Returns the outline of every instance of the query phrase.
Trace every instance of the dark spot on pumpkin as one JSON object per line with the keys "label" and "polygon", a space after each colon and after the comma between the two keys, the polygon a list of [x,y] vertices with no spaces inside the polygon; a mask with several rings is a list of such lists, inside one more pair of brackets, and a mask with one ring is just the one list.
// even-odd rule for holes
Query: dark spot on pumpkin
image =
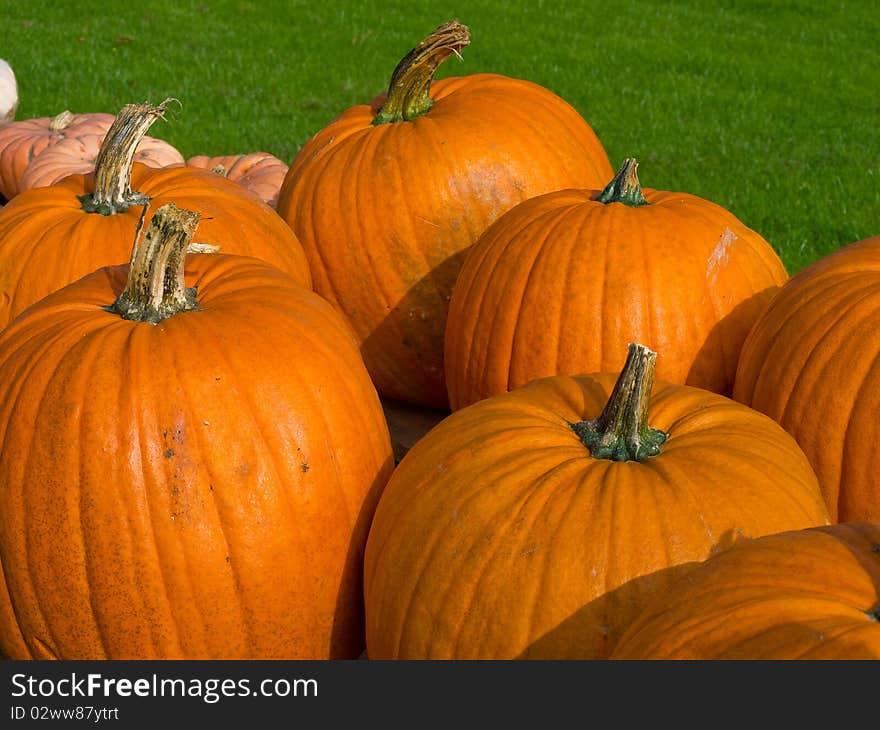
{"label": "dark spot on pumpkin", "polygon": [[231,557],[230,555],[226,555],[225,559],[227,563],[227,564],[231,563]]}
{"label": "dark spot on pumpkin", "polygon": [[175,485],[172,489],[172,494],[173,496],[177,496],[180,494],[180,490],[178,486]]}
{"label": "dark spot on pumpkin", "polygon": [[872,545],[872,552],[875,553],[880,553],[880,544],[876,544]]}
{"label": "dark spot on pumpkin", "polygon": [[173,456],[174,456],[175,452],[172,448],[168,448],[164,453],[165,458],[169,458]]}
{"label": "dark spot on pumpkin", "polygon": [[307,463],[303,462],[300,467],[300,468],[303,473],[308,472],[310,467]]}

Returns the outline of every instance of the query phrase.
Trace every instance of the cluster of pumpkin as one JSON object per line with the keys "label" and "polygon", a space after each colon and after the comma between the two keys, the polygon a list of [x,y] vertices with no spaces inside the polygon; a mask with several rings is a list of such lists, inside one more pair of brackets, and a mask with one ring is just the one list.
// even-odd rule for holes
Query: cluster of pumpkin
{"label": "cluster of pumpkin", "polygon": [[[0,233],[0,649],[13,658],[344,658],[427,658],[880,657],[880,461],[874,453],[880,407],[880,237],[847,247],[791,279],[768,243],[721,207],[692,195],[640,188],[632,158],[615,174],[595,133],[570,105],[537,84],[486,73],[432,82],[440,63],[469,43],[468,28],[454,21],[439,27],[399,63],[386,95],[347,110],[304,145],[277,186],[262,193],[183,162],[150,166],[137,161],[137,148],[166,105],[126,105],[102,133],[93,171],[34,188],[6,188]],[[396,463],[381,398],[431,409],[439,422]],[[0,180],[22,180],[20,153],[0,141]]]}

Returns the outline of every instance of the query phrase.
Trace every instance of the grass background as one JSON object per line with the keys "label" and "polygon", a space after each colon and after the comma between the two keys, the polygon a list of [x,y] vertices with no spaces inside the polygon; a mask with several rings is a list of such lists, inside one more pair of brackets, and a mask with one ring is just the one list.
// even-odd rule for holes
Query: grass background
{"label": "grass background", "polygon": [[447,2],[260,0],[158,0],[139,5],[114,1],[92,6],[65,0],[0,0],[0,55],[13,65],[21,89],[18,119],[55,114],[63,110],[116,112],[125,103],[177,97],[183,107],[149,132],[174,144],[185,156],[265,150],[289,162],[303,142],[350,104],[366,102],[385,88],[397,60],[441,22],[456,17],[471,28],[472,40],[461,61],[449,59],[439,76],[491,71],[542,83],[574,105],[597,131],[615,168],[625,155],[638,157],[644,186],[694,193],[725,206],[772,243],[792,274],[828,251],[880,232],[880,21],[876,0],[730,0],[722,2],[639,0],[554,2],[533,0]]}

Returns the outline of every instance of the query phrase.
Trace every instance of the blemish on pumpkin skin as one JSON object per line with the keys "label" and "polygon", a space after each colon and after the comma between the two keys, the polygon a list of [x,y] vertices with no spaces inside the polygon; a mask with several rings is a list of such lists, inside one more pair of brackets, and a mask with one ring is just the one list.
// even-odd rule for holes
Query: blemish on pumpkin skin
{"label": "blemish on pumpkin skin", "polygon": [[725,228],[712,252],[708,258],[706,276],[713,284],[717,278],[719,271],[727,265],[729,257],[729,251],[733,244],[738,240],[738,236],[729,228]]}
{"label": "blemish on pumpkin skin", "polygon": [[303,462],[300,466],[301,471],[304,473],[308,472],[310,467],[308,463]]}
{"label": "blemish on pumpkin skin", "polygon": [[164,457],[167,458],[173,457],[175,453],[172,448],[168,448],[164,453]]}
{"label": "blemish on pumpkin skin", "polygon": [[247,463],[240,463],[236,469],[237,475],[241,477],[246,477],[250,473],[251,469],[250,465]]}

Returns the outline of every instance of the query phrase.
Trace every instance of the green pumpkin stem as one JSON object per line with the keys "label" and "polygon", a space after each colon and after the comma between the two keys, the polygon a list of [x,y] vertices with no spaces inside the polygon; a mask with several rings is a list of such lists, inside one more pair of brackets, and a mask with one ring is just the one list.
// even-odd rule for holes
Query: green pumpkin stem
{"label": "green pumpkin stem", "polygon": [[469,28],[454,20],[441,25],[406,55],[395,68],[389,86],[387,97],[373,121],[373,125],[411,120],[427,112],[433,103],[429,96],[430,85],[439,66],[452,54],[458,55],[461,49],[470,43]]}
{"label": "green pumpkin stem", "polygon": [[648,425],[649,398],[654,378],[654,370],[657,354],[643,345],[631,343],[625,365],[602,412],[598,418],[570,424],[572,429],[595,458],[617,461],[642,461],[659,453],[662,445],[668,438],[667,434]]}
{"label": "green pumpkin stem", "polygon": [[198,309],[195,288],[186,288],[184,277],[184,266],[187,252],[201,214],[177,207],[174,203],[169,203],[156,210],[143,236],[141,234],[148,205],[145,205],[136,234],[127,281],[116,301],[107,309],[125,319],[156,324],[177,313]]}
{"label": "green pumpkin stem", "polygon": [[105,136],[96,159],[94,192],[80,197],[82,208],[85,212],[107,215],[123,212],[133,205],[145,205],[149,197],[131,190],[131,174],[136,148],[152,124],[159,118],[165,118],[166,105],[175,99],[167,99],[156,107],[148,103],[124,105]]}
{"label": "green pumpkin stem", "polygon": [[638,161],[634,158],[626,158],[613,179],[597,198],[597,201],[606,204],[614,202],[619,202],[631,207],[635,207],[649,204],[642,192],[637,175]]}

